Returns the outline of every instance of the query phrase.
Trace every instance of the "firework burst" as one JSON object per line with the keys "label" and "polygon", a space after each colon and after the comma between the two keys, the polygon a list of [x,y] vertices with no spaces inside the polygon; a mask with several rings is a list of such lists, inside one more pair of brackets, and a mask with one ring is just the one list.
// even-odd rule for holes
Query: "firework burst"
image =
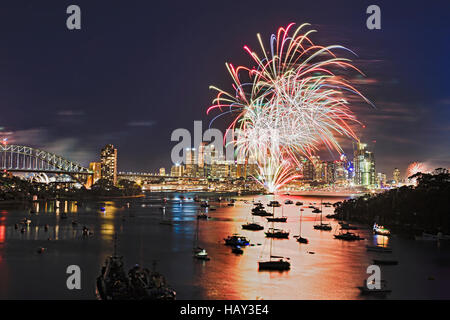
{"label": "firework burst", "polygon": [[407,173],[406,176],[408,178],[420,172],[421,173],[427,173],[430,171],[424,163],[418,162],[411,162],[407,168],[406,173]]}
{"label": "firework burst", "polygon": [[344,136],[354,140],[358,139],[351,126],[359,123],[350,109],[348,95],[355,95],[369,101],[342,76],[348,69],[363,74],[352,65],[349,59],[339,57],[333,52],[341,49],[350,51],[339,45],[325,47],[314,44],[309,37],[314,30],[305,31],[309,24],[300,25],[290,36],[294,23],[279,29],[277,34],[271,36],[268,52],[259,34],[257,36],[261,49],[260,56],[245,45],[245,50],[253,60],[255,67],[250,68],[243,66],[235,67],[229,63],[225,64],[233,80],[233,94],[212,86],[218,93],[207,113],[216,110],[222,112],[212,120],[230,112],[235,116],[228,129],[236,129],[240,132],[233,141],[239,153],[256,160],[259,168],[259,174],[257,178],[269,191],[274,192],[280,187],[290,181],[299,177],[296,168],[300,167],[300,159],[309,158],[324,144],[330,151],[341,153],[342,149],[335,137]]}

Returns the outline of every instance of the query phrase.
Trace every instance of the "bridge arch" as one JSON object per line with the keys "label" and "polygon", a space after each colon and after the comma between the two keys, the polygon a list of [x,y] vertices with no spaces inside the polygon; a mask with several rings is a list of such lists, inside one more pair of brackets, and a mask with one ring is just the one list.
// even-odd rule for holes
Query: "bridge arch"
{"label": "bridge arch", "polygon": [[93,173],[89,169],[84,167],[79,164],[66,159],[58,155],[39,149],[25,146],[6,144],[0,144],[0,170],[31,172],[61,173],[89,175]]}

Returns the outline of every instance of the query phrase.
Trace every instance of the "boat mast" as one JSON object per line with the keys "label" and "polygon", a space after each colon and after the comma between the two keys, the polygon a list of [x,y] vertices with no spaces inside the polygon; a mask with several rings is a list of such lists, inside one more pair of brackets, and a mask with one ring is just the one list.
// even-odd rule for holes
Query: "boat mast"
{"label": "boat mast", "polygon": [[322,225],[323,224],[322,221],[322,200],[321,198],[321,201],[320,212],[321,210],[320,215],[320,224]]}
{"label": "boat mast", "polygon": [[193,247],[195,250],[198,246],[198,242],[199,226],[199,220],[197,217],[196,228],[194,239]]}
{"label": "boat mast", "polygon": [[300,224],[299,233],[299,237],[301,237],[301,231],[302,217],[302,209],[300,209]]}

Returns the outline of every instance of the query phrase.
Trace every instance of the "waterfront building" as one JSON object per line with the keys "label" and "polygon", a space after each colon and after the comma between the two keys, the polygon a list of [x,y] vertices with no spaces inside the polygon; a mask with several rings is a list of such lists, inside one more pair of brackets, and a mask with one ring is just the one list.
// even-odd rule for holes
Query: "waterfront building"
{"label": "waterfront building", "polygon": [[329,184],[333,184],[335,183],[335,179],[336,173],[335,175],[336,165],[336,161],[325,161],[327,162],[323,162],[323,169],[324,179],[325,183]]}
{"label": "waterfront building", "polygon": [[346,163],[341,156],[341,160],[335,161],[334,168],[334,180],[335,184],[344,185],[348,183],[349,175],[349,173],[346,167]]}
{"label": "waterfront building", "polygon": [[163,167],[159,169],[159,175],[161,176],[165,176],[166,175],[165,168],[164,169]]}
{"label": "waterfront building", "polygon": [[101,177],[109,181],[115,185],[117,184],[117,149],[111,144],[107,144],[101,151],[100,159],[101,165]]}
{"label": "waterfront building", "polygon": [[374,154],[366,149],[367,145],[363,143],[358,142],[354,151],[354,171],[355,173],[354,178],[354,182],[356,185],[363,186],[369,188],[376,186],[375,173],[375,159]]}
{"label": "waterfront building", "polygon": [[175,163],[171,168],[171,176],[174,177],[182,177],[184,174],[184,166],[178,163]]}
{"label": "waterfront building", "polygon": [[302,160],[302,168],[303,180],[312,181],[314,181],[315,177],[315,170],[313,162],[310,160],[305,158],[305,159]]}

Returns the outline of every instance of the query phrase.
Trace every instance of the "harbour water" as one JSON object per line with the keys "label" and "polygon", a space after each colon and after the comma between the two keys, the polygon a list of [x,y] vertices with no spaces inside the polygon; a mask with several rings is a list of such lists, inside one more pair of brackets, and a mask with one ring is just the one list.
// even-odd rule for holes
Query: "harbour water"
{"label": "harbour water", "polygon": [[[152,193],[141,199],[100,202],[85,202],[78,205],[74,202],[53,202],[34,204],[34,213],[24,209],[0,209],[0,299],[95,299],[94,284],[105,258],[113,253],[113,236],[117,234],[117,252],[124,257],[127,270],[136,264],[151,268],[156,261],[156,269],[165,275],[169,283],[177,292],[177,299],[366,299],[357,289],[367,277],[366,269],[380,254],[366,251],[366,244],[384,244],[393,248],[393,254],[384,254],[385,258],[399,260],[398,266],[381,266],[382,276],[393,291],[384,299],[450,299],[450,245],[445,242],[421,242],[394,235],[390,237],[374,236],[365,225],[356,231],[366,240],[350,242],[334,239],[333,235],[338,226],[337,221],[331,220],[333,231],[314,230],[313,225],[320,215],[312,213],[309,204],[320,206],[320,202],[337,202],[339,198],[287,196],[252,196],[232,197],[237,200],[234,206],[227,206],[228,202],[213,202],[217,195],[199,194],[200,199],[210,197],[210,205],[217,210],[207,212],[211,219],[199,221],[199,245],[207,249],[211,261],[199,261],[192,258],[192,251],[200,203],[193,200],[195,193]],[[269,258],[269,243],[263,231],[244,231],[240,226],[251,219],[252,201],[260,201],[265,204],[274,199],[283,204],[283,208],[276,208],[276,214],[288,216],[287,223],[276,223],[276,227],[289,230],[289,239],[273,239],[273,254],[290,258],[291,270],[283,272],[258,272],[258,260]],[[222,239],[234,233],[239,233],[248,237],[253,245],[245,248],[243,255],[234,255]],[[78,265],[81,269],[81,290],[68,290],[66,284],[68,265]],[[309,244],[299,244],[294,237],[299,231],[300,208],[303,208],[302,236],[309,240]],[[30,225],[23,233],[14,226],[23,218],[31,219]],[[93,231],[93,235],[84,238],[82,232],[83,225]],[[255,221],[270,227],[265,218],[255,216]],[[323,216],[333,212],[333,207],[323,207]],[[161,220],[173,220],[173,225],[161,224]],[[284,200],[289,198],[295,203],[284,206]],[[47,248],[43,254],[36,251],[39,247]],[[301,207],[295,205],[296,200],[305,204]],[[66,212],[68,219],[61,219]],[[48,231],[43,227],[48,224]]]}

